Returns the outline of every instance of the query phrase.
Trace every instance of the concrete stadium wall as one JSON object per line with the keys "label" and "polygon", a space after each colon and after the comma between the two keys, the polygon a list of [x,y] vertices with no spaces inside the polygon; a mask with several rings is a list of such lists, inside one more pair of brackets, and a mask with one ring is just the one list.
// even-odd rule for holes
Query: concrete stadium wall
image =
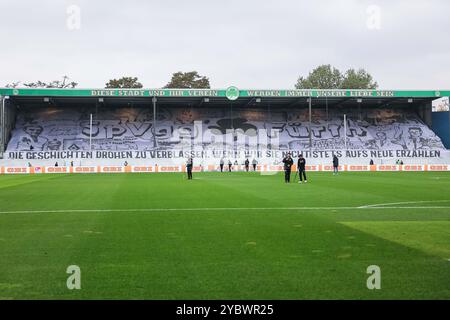
{"label": "concrete stadium wall", "polygon": [[[186,167],[182,165],[180,166],[90,166],[80,167],[76,166],[72,167],[14,167],[0,167],[0,174],[59,174],[96,173],[177,173],[186,172]],[[339,171],[350,172],[383,172],[387,171],[400,172],[407,172],[416,171],[420,172],[433,171],[450,171],[450,165],[339,165]],[[283,166],[279,165],[258,165],[256,171],[262,174],[266,173],[268,174],[283,171]],[[307,165],[305,170],[316,172],[329,172],[333,171],[333,165]],[[216,172],[220,171],[219,166],[212,165],[210,166],[193,166],[193,172]],[[245,167],[240,165],[238,166],[233,166],[232,171],[236,171],[241,172],[245,171]],[[296,164],[291,168],[294,173],[297,169]],[[250,171],[254,170],[250,166]],[[224,174],[228,171],[224,169]]]}

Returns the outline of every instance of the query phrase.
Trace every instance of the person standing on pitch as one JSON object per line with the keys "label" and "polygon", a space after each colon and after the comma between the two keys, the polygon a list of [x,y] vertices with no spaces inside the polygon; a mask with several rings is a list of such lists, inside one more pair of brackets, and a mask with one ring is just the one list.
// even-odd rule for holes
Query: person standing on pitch
{"label": "person standing on pitch", "polygon": [[293,164],[293,160],[290,153],[288,153],[282,161],[284,164],[285,179],[285,183],[290,183],[291,168]]}
{"label": "person standing on pitch", "polygon": [[223,156],[220,160],[220,171],[223,172],[224,162]]}
{"label": "person standing on pitch", "polygon": [[232,163],[230,159],[228,162],[229,173],[230,172],[232,171]]}
{"label": "person standing on pitch", "polygon": [[302,183],[303,179],[306,184],[307,180],[305,170],[306,161],[302,154],[300,154],[299,157],[297,165],[298,167],[299,178],[299,182],[297,183]]}
{"label": "person standing on pitch", "polygon": [[187,174],[188,176],[188,180],[191,180],[192,179],[192,175],[193,161],[192,157],[189,157],[186,164]]}
{"label": "person standing on pitch", "polygon": [[245,161],[245,168],[248,173],[249,170],[249,163],[250,163],[248,159],[248,157]]}
{"label": "person standing on pitch", "polygon": [[337,156],[335,155],[333,155],[333,175],[338,174],[339,160]]}
{"label": "person standing on pitch", "polygon": [[253,159],[252,163],[254,171],[256,171],[257,161],[256,159]]}

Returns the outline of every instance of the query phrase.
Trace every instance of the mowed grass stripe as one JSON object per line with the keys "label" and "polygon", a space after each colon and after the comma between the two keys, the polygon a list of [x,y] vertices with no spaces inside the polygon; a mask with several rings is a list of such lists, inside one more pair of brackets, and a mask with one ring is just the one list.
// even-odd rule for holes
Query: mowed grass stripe
{"label": "mowed grass stripe", "polygon": [[[127,174],[69,175],[59,176],[58,181],[44,181],[27,185],[10,187],[4,190],[0,196],[2,201],[1,211],[44,209],[96,209],[131,208],[244,207],[356,207],[370,204],[419,200],[444,200],[448,197],[442,191],[443,185],[438,189],[434,188],[434,180],[429,179],[427,175],[439,174],[441,177],[443,173],[405,173],[404,177],[398,173],[343,173],[339,176],[331,176],[327,173],[309,173],[309,184],[284,184],[282,175],[266,176],[253,173],[209,173],[197,174],[198,180],[186,181],[181,174]],[[378,188],[378,181],[382,181],[384,176],[385,185]],[[411,179],[418,181],[411,185]],[[389,187],[395,185],[395,192]],[[205,203],[215,204],[207,207]],[[129,203],[137,204],[130,207]],[[3,177],[0,178],[1,187]],[[446,185],[450,185],[450,179]]]}
{"label": "mowed grass stripe", "polygon": [[212,207],[206,208],[143,208],[135,209],[137,208],[121,209],[73,209],[51,210],[34,210],[0,211],[0,214],[26,214],[49,213],[84,213],[101,212],[105,213],[124,212],[173,212],[184,211],[189,212],[232,211],[296,211],[300,212],[304,210],[307,211],[334,211],[359,210],[374,210],[411,209],[422,209],[426,210],[433,209],[440,209],[449,210],[450,206],[380,206],[376,207],[366,206],[360,207],[278,207],[266,208],[262,207],[248,208],[231,207],[225,208],[218,207],[216,208]]}

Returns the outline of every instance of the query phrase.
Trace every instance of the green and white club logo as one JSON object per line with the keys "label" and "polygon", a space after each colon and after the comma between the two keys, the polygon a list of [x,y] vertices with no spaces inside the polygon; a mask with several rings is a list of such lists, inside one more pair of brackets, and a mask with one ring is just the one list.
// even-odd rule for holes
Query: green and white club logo
{"label": "green and white club logo", "polygon": [[226,89],[226,97],[230,100],[234,100],[238,99],[239,95],[239,90],[238,88],[234,86],[231,86]]}

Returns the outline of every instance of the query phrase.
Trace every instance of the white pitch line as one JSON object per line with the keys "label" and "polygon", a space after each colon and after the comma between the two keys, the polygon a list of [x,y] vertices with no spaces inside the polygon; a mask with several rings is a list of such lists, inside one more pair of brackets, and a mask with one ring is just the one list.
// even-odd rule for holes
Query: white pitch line
{"label": "white pitch line", "polygon": [[409,206],[395,207],[397,206],[369,207],[364,206],[362,207],[251,207],[235,208],[237,207],[215,208],[146,208],[138,209],[140,208],[122,209],[75,209],[53,210],[27,210],[5,211],[0,211],[0,214],[10,214],[21,213],[25,214],[32,213],[79,213],[102,212],[165,212],[188,211],[223,211],[252,210],[254,211],[261,210],[265,211],[270,210],[285,210],[289,211],[300,210],[372,210],[395,209],[450,209],[450,206]]}
{"label": "white pitch line", "polygon": [[382,207],[357,207],[357,209],[364,209],[362,210],[371,209],[375,210],[378,209],[449,209],[450,211],[450,206],[384,206]]}
{"label": "white pitch line", "polygon": [[362,209],[369,208],[381,207],[390,206],[400,205],[409,204],[428,203],[435,203],[450,202],[450,200],[426,200],[422,201],[415,201],[399,202],[387,203],[383,203],[367,205],[357,207]]}
{"label": "white pitch line", "polygon": [[234,207],[226,207],[222,208],[218,207],[212,208],[146,208],[140,209],[136,208],[126,209],[82,209],[48,210],[29,210],[7,211],[0,211],[0,214],[5,213],[66,213],[73,212],[77,213],[90,212],[153,212],[176,211],[225,211],[248,210],[326,210],[349,209],[359,209],[356,207],[244,207],[240,208]]}

